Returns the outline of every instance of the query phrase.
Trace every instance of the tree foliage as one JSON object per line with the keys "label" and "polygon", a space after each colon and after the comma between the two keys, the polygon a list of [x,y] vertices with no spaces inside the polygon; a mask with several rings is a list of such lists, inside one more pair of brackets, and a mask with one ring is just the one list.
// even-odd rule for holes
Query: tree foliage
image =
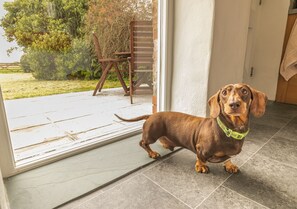
{"label": "tree foliage", "polygon": [[1,25],[3,28],[8,41],[16,41],[18,45],[26,49],[30,47],[46,50],[61,51],[67,49],[71,44],[73,38],[81,37],[84,35],[83,30],[84,17],[88,7],[87,0],[16,0],[11,2],[5,2],[4,7],[7,13],[1,20]]}
{"label": "tree foliage", "polygon": [[40,79],[52,80],[56,79],[83,78],[91,79],[98,77],[98,64],[90,46],[94,46],[90,34],[94,31],[98,35],[100,43],[104,56],[110,56],[116,51],[129,51],[129,24],[131,20],[147,20],[152,19],[152,5],[151,0],[16,0],[4,3],[4,7],[7,12],[5,16],[1,19],[0,24],[3,28],[8,41],[16,41],[19,46],[23,48],[25,53],[21,60],[21,65],[26,72],[32,72],[35,78]]}
{"label": "tree foliage", "polygon": [[[130,38],[129,25],[130,21],[135,20],[152,20],[152,0],[90,0],[86,20],[86,25],[87,31],[94,32],[96,33],[99,39],[102,52],[103,55],[107,57],[111,56],[116,51],[129,51],[129,36]],[[90,37],[90,43],[92,40]]]}

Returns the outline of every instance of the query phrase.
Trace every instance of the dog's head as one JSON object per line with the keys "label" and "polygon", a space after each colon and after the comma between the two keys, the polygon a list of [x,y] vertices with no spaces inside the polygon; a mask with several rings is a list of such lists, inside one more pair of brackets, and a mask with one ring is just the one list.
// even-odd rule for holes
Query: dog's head
{"label": "dog's head", "polygon": [[230,116],[241,116],[248,115],[250,111],[255,117],[261,117],[265,112],[266,104],[267,100],[267,96],[263,93],[254,89],[246,84],[230,84],[225,86],[209,99],[208,103],[210,107],[210,117],[215,118],[222,112]]}

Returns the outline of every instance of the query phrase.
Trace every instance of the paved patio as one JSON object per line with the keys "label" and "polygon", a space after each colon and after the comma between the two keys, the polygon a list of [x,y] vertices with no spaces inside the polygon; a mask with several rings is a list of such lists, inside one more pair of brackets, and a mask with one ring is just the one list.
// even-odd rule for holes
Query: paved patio
{"label": "paved patio", "polygon": [[126,96],[121,88],[114,89],[103,89],[101,93],[97,94],[96,96],[92,96],[92,91],[56,95],[5,101],[5,105],[10,133],[16,161],[18,163],[27,162],[52,153],[96,140],[104,140],[106,137],[137,129],[142,126],[142,122],[130,123],[124,123],[119,121],[114,115],[114,113],[118,114],[124,117],[131,117],[151,113],[152,108],[150,95],[139,95],[135,97],[134,104],[130,105],[130,98]]}

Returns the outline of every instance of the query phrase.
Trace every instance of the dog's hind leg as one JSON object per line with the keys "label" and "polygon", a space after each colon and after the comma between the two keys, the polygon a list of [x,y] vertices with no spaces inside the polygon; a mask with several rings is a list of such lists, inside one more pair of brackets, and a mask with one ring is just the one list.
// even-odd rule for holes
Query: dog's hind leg
{"label": "dog's hind leg", "polygon": [[175,145],[171,142],[169,141],[167,137],[164,136],[159,139],[159,140],[161,144],[165,149],[170,149],[168,150],[174,151],[174,149]]}
{"label": "dog's hind leg", "polygon": [[149,140],[149,138],[145,136],[144,137],[144,133],[142,139],[139,143],[140,146],[146,151],[147,151],[148,154],[150,158],[156,159],[156,158],[160,157],[160,154],[159,153],[154,151],[150,148],[149,144],[152,144],[158,139],[154,140]]}

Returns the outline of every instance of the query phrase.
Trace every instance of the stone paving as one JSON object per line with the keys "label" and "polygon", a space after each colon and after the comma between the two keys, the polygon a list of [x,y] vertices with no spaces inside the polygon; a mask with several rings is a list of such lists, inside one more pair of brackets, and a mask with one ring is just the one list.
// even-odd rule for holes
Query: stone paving
{"label": "stone paving", "polygon": [[118,114],[124,117],[131,117],[151,113],[152,109],[151,100],[151,96],[147,95],[139,95],[134,98],[134,104],[130,105],[130,98],[126,96],[121,88],[104,89],[95,96],[92,96],[92,91],[55,95],[22,99],[10,100],[5,101],[5,105],[12,144],[13,146],[15,157],[17,163],[28,162],[49,154],[70,148],[74,146],[79,146],[83,143],[88,143],[95,140],[102,140],[111,135],[119,134],[128,130],[132,130],[139,129],[142,123],[124,123],[119,121],[114,115],[114,113]]}

